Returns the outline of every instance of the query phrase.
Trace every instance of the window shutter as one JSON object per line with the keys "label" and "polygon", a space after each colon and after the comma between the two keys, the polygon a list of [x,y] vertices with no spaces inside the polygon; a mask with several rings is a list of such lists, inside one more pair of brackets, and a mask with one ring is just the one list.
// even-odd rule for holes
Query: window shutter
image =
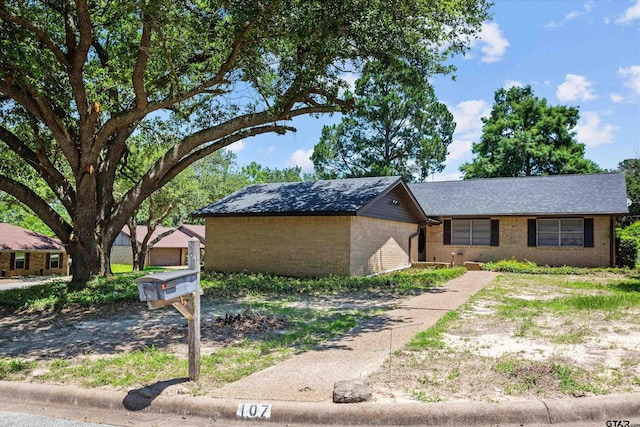
{"label": "window shutter", "polygon": [[443,221],[444,225],[444,235],[443,244],[446,245],[451,245],[451,220],[445,220]]}
{"label": "window shutter", "polygon": [[491,231],[490,246],[499,246],[499,220],[495,219],[491,219]]}
{"label": "window shutter", "polygon": [[46,262],[45,267],[46,269],[50,269],[51,263],[51,255],[52,254],[48,253],[46,255]]}
{"label": "window shutter", "polygon": [[10,268],[11,270],[15,270],[16,269],[15,267],[16,255],[13,251],[10,255]]}
{"label": "window shutter", "polygon": [[25,270],[29,270],[30,266],[29,265],[30,257],[30,253],[25,253]]}
{"label": "window shutter", "polygon": [[584,247],[594,247],[594,222],[593,218],[586,218],[583,220],[584,228]]}
{"label": "window shutter", "polygon": [[537,232],[537,220],[535,219],[528,219],[528,245],[529,247],[533,247],[537,246],[537,240],[536,236]]}

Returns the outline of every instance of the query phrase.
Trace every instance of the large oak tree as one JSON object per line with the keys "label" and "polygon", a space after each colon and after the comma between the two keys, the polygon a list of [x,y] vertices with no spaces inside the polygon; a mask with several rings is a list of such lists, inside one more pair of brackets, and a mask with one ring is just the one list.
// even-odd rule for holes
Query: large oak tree
{"label": "large oak tree", "polygon": [[[345,69],[358,71],[367,60],[389,58],[406,63],[425,76],[453,71],[446,61],[450,55],[464,51],[488,13],[486,0],[230,0],[142,0],[70,0],[48,1],[0,0],[0,151],[6,151],[14,163],[0,169],[0,190],[9,193],[36,213],[63,242],[73,259],[72,274],[78,284],[97,274],[109,274],[109,250],[118,233],[142,202],[192,163],[232,143],[259,134],[295,131],[287,122],[296,116],[334,112],[350,105],[338,96],[346,86],[341,76]],[[119,171],[131,160],[128,142],[143,122],[157,123],[169,118],[179,124],[180,139],[161,155],[121,197],[115,197],[114,184]],[[56,201],[54,206],[46,196],[29,185],[32,175],[45,182]],[[57,211],[60,206],[68,213],[68,219]]]}

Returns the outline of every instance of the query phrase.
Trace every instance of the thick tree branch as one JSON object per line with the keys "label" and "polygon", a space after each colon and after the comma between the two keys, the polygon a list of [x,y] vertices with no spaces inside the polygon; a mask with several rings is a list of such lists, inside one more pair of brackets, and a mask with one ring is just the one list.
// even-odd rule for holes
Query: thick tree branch
{"label": "thick tree branch", "polygon": [[72,226],[65,221],[56,211],[51,208],[49,204],[28,187],[5,176],[0,175],[0,190],[1,190],[11,195],[33,211],[56,235],[64,244],[68,244],[70,235],[73,230]]}
{"label": "thick tree branch", "polygon": [[135,98],[136,109],[144,109],[148,103],[147,95],[144,83],[144,75],[147,65],[149,57],[149,52],[151,40],[151,31],[149,19],[146,15],[143,18],[143,26],[136,64],[132,74],[132,82],[136,100]]}
{"label": "thick tree branch", "polygon": [[0,92],[12,99],[26,109],[28,113],[39,119],[43,124],[49,128],[57,141],[62,151],[72,167],[78,162],[78,153],[72,138],[62,120],[56,113],[50,103],[34,88],[25,82],[14,83],[9,85],[0,80]]}
{"label": "thick tree branch", "polygon": [[71,210],[74,202],[74,191],[72,187],[66,179],[51,163],[43,151],[34,152],[15,135],[3,126],[0,126],[0,139],[14,152],[20,157],[41,176],[63,204],[67,210]]}

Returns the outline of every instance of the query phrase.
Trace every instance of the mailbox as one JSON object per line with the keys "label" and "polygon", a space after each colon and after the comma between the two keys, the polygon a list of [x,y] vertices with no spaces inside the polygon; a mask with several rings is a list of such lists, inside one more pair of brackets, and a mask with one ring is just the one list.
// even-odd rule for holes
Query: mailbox
{"label": "mailbox", "polygon": [[146,301],[169,300],[187,294],[194,292],[198,292],[199,287],[198,274],[198,270],[179,270],[170,272],[163,272],[145,276],[136,279],[139,295],[141,301]]}

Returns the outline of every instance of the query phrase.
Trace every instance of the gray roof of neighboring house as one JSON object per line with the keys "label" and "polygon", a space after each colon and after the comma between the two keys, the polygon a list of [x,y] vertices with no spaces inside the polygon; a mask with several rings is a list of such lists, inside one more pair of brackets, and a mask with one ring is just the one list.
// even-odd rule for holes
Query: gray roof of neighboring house
{"label": "gray roof of neighboring house", "polygon": [[598,174],[564,175],[528,177],[482,179],[409,184],[409,187],[427,215],[433,216],[516,215],[626,214],[628,211],[625,178],[623,173],[602,173]]}
{"label": "gray roof of neighboring house", "polygon": [[233,194],[194,212],[193,216],[265,215],[285,215],[289,214],[302,215],[321,215],[347,213],[355,214],[380,196],[385,194],[397,185],[404,183],[400,177],[372,177],[351,179],[308,181],[303,182],[251,185]]}

